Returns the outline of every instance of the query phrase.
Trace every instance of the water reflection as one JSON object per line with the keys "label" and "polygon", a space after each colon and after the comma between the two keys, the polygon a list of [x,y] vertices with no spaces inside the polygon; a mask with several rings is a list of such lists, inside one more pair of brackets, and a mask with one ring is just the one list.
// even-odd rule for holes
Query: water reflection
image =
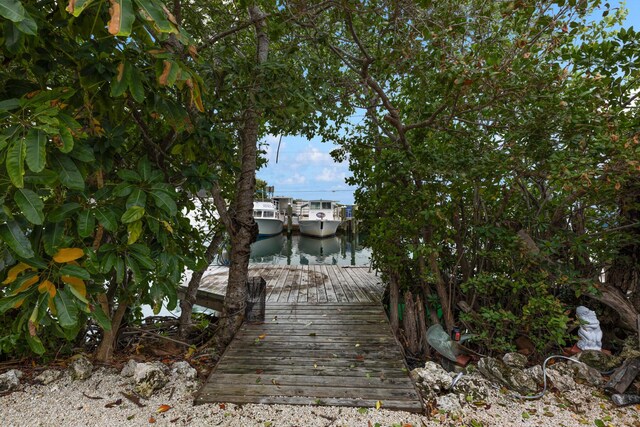
{"label": "water reflection", "polygon": [[283,234],[258,240],[252,246],[250,263],[298,265],[314,265],[318,264],[341,265],[369,265],[371,251],[361,244],[359,235],[351,239],[345,235],[334,236],[322,239],[299,235],[287,236]]}

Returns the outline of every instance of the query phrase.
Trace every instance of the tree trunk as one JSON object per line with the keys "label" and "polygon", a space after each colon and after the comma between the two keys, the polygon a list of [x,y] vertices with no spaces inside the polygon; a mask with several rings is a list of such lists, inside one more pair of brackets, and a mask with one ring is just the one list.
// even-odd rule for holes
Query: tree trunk
{"label": "tree trunk", "polygon": [[[416,306],[418,327],[418,331],[420,339],[420,347],[424,355],[429,355],[429,345],[426,338],[427,336],[427,325],[425,313],[425,305],[421,296],[419,294],[416,299]],[[437,314],[436,317],[437,320]]]}
{"label": "tree trunk", "polygon": [[412,293],[410,291],[406,291],[404,295],[405,308],[403,316],[403,324],[406,340],[407,338],[407,348],[412,355],[418,355],[421,347],[418,326],[418,317]]}
{"label": "tree trunk", "polygon": [[204,273],[212,262],[223,238],[224,234],[223,230],[218,229],[214,235],[205,253],[205,260],[206,264],[201,268],[193,273],[184,296],[180,302],[181,312],[179,322],[179,335],[181,339],[185,339],[191,328],[192,313],[193,305],[195,304],[197,292]]}
{"label": "tree trunk", "polygon": [[[111,331],[103,331],[103,337],[96,351],[95,358],[96,361],[105,364],[110,362],[114,351],[118,332],[128,305],[128,304],[121,302],[111,318]],[[104,312],[106,313],[110,313],[110,309],[105,294],[100,294],[98,298]]]}
{"label": "tree trunk", "polygon": [[399,327],[399,317],[398,313],[399,295],[399,287],[397,274],[393,273],[390,277],[390,321],[393,332],[397,335]]}
{"label": "tree trunk", "polygon": [[606,305],[618,314],[620,320],[620,324],[626,329],[634,331],[638,331],[638,326],[637,321],[638,311],[625,297],[619,289],[606,285],[599,285],[600,294],[598,295],[591,294],[590,297]]}
{"label": "tree trunk", "polygon": [[250,89],[249,103],[244,115],[244,124],[240,134],[240,153],[241,159],[240,174],[236,183],[236,198],[231,210],[234,214],[232,220],[232,228],[229,232],[231,239],[230,268],[225,303],[221,320],[221,331],[217,341],[218,350],[224,349],[231,341],[244,320],[247,289],[246,285],[251,243],[256,240],[258,232],[257,225],[253,218],[253,200],[255,189],[255,177],[257,154],[257,144],[261,113],[258,109],[255,99],[262,88],[262,72],[260,67],[268,58],[269,41],[265,29],[266,25],[265,16],[258,6],[252,4],[249,8],[250,19],[254,22],[257,41],[256,58],[256,75],[253,85]]}

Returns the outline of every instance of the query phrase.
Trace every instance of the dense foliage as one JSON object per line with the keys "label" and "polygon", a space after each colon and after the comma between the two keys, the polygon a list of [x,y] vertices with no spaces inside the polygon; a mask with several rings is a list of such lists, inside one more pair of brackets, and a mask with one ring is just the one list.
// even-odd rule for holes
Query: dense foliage
{"label": "dense foliage", "polygon": [[[225,316],[229,337],[240,321],[248,249],[255,230],[251,215],[256,168],[260,163],[257,141],[264,133],[316,135],[341,143],[335,157],[350,160],[361,218],[369,231],[375,264],[395,287],[423,294],[432,313],[440,305],[447,328],[460,321],[472,327],[487,348],[508,349],[517,333],[529,336],[541,347],[563,343],[568,320],[567,310],[583,294],[617,310],[623,327],[633,328],[639,304],[639,122],[635,99],[638,95],[639,34],[621,26],[624,13],[598,0],[478,1],[271,2],[173,2],[170,9],[159,0],[0,0],[0,240],[0,353],[37,352],[71,347],[89,321],[101,325],[105,337],[98,356],[108,360],[117,328],[143,304],[176,306],[176,289],[185,268],[203,267],[205,237],[194,231],[187,218],[195,195],[210,194],[232,241],[232,264]],[[461,299],[467,302],[465,314],[455,308]]]}
{"label": "dense foliage", "polygon": [[[365,117],[342,142],[337,158],[349,158],[354,175],[351,183],[360,187],[355,196],[373,247],[374,263],[396,286],[423,295],[426,300],[443,308],[444,322],[449,329],[456,323],[469,326],[486,349],[510,350],[518,334],[530,337],[539,349],[565,343],[570,311],[584,294],[609,305],[609,316],[621,326],[632,329],[638,308],[638,224],[639,118],[635,100],[640,86],[638,70],[640,34],[621,25],[625,12],[596,1],[470,2],[375,2],[341,9],[336,19],[342,22],[329,44],[362,89],[348,101],[365,110]],[[458,302],[464,301],[465,312],[458,311]]]}

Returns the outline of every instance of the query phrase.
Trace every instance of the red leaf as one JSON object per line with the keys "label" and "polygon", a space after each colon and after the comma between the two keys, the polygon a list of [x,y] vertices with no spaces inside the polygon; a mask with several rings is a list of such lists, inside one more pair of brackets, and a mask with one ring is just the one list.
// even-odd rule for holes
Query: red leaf
{"label": "red leaf", "polygon": [[155,423],[156,421],[156,420],[152,415],[148,420],[149,423]]}
{"label": "red leaf", "polygon": [[226,404],[224,403],[220,403],[219,406],[220,409],[225,410],[226,408]]}
{"label": "red leaf", "polygon": [[157,410],[158,413],[162,413],[167,411],[172,408],[171,407],[171,406],[164,404],[162,405],[160,405]]}

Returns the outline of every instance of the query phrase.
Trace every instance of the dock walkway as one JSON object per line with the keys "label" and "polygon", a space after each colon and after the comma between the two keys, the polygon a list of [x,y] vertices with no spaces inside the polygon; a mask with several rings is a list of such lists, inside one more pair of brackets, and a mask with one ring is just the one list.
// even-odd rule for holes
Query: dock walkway
{"label": "dock walkway", "polygon": [[[250,267],[250,276],[262,276],[267,284],[265,323],[243,325],[196,397],[196,403],[220,402],[235,403],[268,403],[375,407],[378,402],[385,408],[417,412],[422,411],[421,399],[409,377],[400,346],[394,336],[381,303],[384,287],[380,279],[366,268],[317,265],[311,266],[255,266]],[[201,290],[224,295],[226,268],[216,268],[204,277]]]}

